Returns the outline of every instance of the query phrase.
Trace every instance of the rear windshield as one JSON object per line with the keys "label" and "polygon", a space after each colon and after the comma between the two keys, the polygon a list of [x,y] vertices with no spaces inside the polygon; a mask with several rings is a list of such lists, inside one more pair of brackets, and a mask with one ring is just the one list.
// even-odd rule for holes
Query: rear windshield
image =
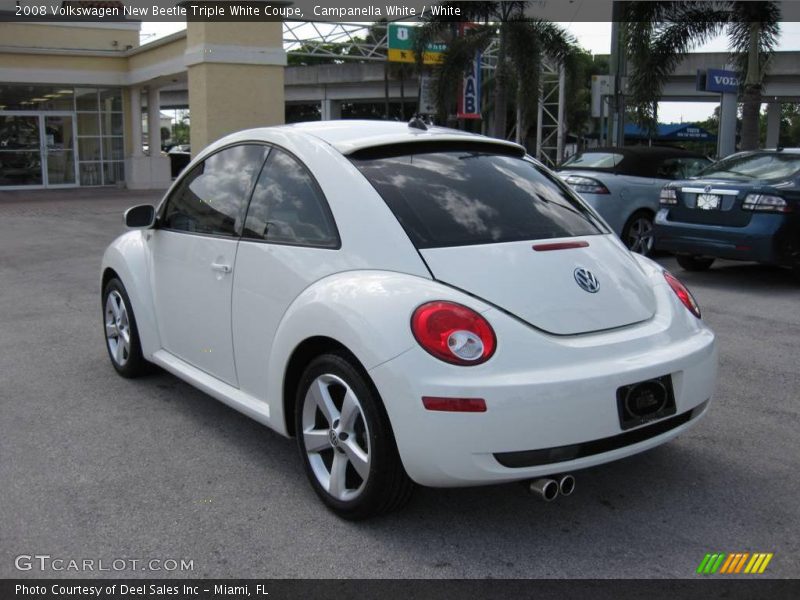
{"label": "rear windshield", "polygon": [[373,158],[350,158],[376,189],[405,229],[417,248],[430,248],[578,236],[607,233],[604,228],[562,182],[531,161],[516,157],[469,150],[435,152]]}
{"label": "rear windshield", "polygon": [[578,168],[601,169],[611,169],[617,166],[624,158],[622,154],[606,152],[588,152],[576,155],[571,157],[563,163],[562,168]]}
{"label": "rear windshield", "polygon": [[800,154],[785,154],[774,152],[768,153],[755,153],[740,155],[735,155],[713,164],[698,174],[699,177],[711,177],[725,179],[741,179],[745,180],[756,179],[776,179],[791,176],[800,170]]}

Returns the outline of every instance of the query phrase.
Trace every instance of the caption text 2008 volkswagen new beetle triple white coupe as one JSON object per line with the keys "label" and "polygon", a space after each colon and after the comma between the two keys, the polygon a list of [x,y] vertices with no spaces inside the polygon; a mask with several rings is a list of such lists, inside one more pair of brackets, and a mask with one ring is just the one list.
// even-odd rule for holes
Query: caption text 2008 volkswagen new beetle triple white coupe
{"label": "caption text 2008 volkswagen new beetle triple white coupe", "polygon": [[597,215],[560,180],[515,144],[414,122],[409,123],[338,121],[248,130],[225,137],[204,150],[183,172],[158,207],[138,206],[125,213],[130,231],[109,245],[102,264],[102,301],[107,348],[114,367],[122,376],[138,376],[152,362],[284,435],[296,436],[308,477],[321,499],[339,515],[356,520],[400,507],[409,497],[414,483],[430,486],[463,486],[525,480],[546,499],[570,492],[575,483],[570,472],[641,452],[671,439],[692,425],[706,409],[714,387],[717,359],[713,333],[702,323],[696,302],[680,282],[654,262],[628,251]]}

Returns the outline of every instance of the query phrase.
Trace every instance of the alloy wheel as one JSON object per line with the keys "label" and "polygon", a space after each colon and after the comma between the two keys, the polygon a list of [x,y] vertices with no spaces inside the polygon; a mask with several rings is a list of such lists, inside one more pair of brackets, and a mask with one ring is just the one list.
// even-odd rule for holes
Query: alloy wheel
{"label": "alloy wheel", "polygon": [[340,377],[327,373],[315,378],[308,387],[303,401],[302,422],[302,432],[305,451],[313,473],[321,487],[334,498],[341,501],[353,500],[362,493],[369,477],[371,458],[368,427],[362,406],[352,388]]}
{"label": "alloy wheel", "polygon": [[130,357],[131,347],[131,333],[128,312],[124,301],[120,293],[116,290],[111,290],[107,296],[105,306],[105,328],[107,343],[111,356],[118,366],[122,367],[126,365]]}
{"label": "alloy wheel", "polygon": [[642,216],[633,221],[628,228],[625,243],[632,252],[648,255],[652,251],[654,243],[653,224],[649,218]]}

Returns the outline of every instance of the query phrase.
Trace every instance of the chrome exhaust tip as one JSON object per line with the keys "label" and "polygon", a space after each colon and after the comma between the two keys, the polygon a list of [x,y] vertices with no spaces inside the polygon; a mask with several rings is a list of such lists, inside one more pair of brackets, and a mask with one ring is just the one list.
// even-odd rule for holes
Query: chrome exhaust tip
{"label": "chrome exhaust tip", "polygon": [[548,478],[542,478],[531,481],[529,488],[531,493],[538,496],[544,501],[549,502],[555,500],[559,493],[559,484],[556,480]]}
{"label": "chrome exhaust tip", "polygon": [[564,496],[568,496],[572,494],[575,490],[576,482],[575,477],[569,474],[561,475],[558,481],[560,494]]}

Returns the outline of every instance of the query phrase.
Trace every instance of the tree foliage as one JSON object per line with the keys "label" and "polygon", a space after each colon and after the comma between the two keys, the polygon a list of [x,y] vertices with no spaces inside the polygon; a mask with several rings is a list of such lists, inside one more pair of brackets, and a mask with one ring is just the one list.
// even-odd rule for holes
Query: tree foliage
{"label": "tree foliage", "polygon": [[654,130],[657,121],[656,108],[663,88],[663,84],[681,60],[694,48],[723,32],[727,33],[733,61],[740,73],[744,106],[742,129],[742,148],[751,149],[758,146],[758,116],[761,100],[761,86],[768,67],[769,59],[777,44],[780,16],[779,2],[771,1],[634,1],[625,3],[624,41],[630,63],[629,90],[636,120],[641,125]]}
{"label": "tree foliage", "polygon": [[497,58],[495,72],[486,80],[487,88],[492,90],[492,100],[489,104],[493,115],[493,136],[505,138],[507,134],[507,115],[510,95],[514,95],[514,102],[522,121],[518,126],[523,133],[533,120],[538,100],[542,59],[546,56],[562,64],[573,51],[574,40],[563,28],[551,22],[526,17],[525,10],[530,2],[445,2],[444,4],[461,10],[460,21],[468,21],[473,25],[460,36],[456,23],[450,18],[430,15],[417,34],[414,48],[420,69],[422,69],[422,53],[428,44],[435,41],[445,41],[447,45],[442,64],[435,70],[436,80],[435,91],[440,118],[446,117],[454,106],[460,81],[474,59],[476,52],[483,52],[497,39]]}

